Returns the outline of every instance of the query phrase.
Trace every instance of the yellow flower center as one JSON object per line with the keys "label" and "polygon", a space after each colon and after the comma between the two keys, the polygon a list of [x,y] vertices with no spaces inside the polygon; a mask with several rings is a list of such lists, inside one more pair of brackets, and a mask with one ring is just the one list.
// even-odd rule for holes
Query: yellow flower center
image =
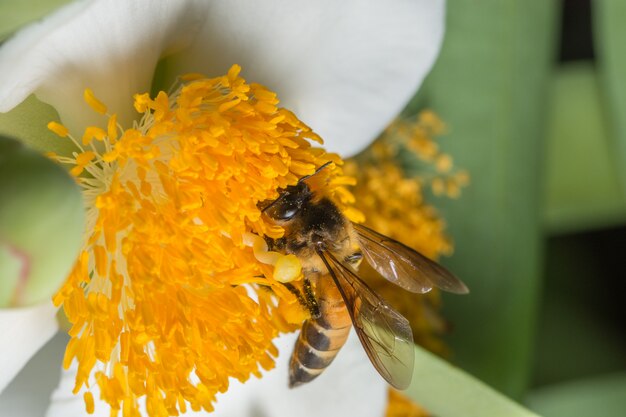
{"label": "yellow flower center", "polygon": [[[209,79],[196,75],[185,76],[170,95],[161,91],[155,99],[146,94],[135,95],[135,109],[142,115],[131,129],[124,129],[88,89],[84,98],[93,109],[107,118],[106,127],[88,126],[79,142],[62,125],[52,122],[48,127],[60,136],[72,139],[79,150],[71,156],[54,156],[58,161],[71,165],[71,171],[83,187],[88,216],[84,248],[69,278],[54,298],[55,305],[62,305],[72,327],[63,365],[67,368],[75,358],[79,364],[74,393],[98,383],[102,398],[110,405],[112,415],[137,416],[140,398],[145,396],[147,411],[152,416],[176,415],[188,409],[212,411],[216,393],[227,390],[230,376],[242,381],[273,367],[277,352],[271,341],[279,332],[295,330],[306,316],[293,295],[280,283],[300,278],[300,265],[297,257],[268,252],[262,236],[278,238],[284,231],[266,220],[258,207],[259,202],[275,199],[280,191],[330,160],[336,163],[324,171],[323,191],[336,201],[355,220],[359,213],[346,207],[354,198],[342,187],[352,181],[342,176],[340,158],[310,144],[322,140],[289,111],[278,107],[276,95],[259,85],[246,83],[239,75],[239,66],[233,66],[226,76]],[[88,411],[94,410],[93,395],[88,391],[84,396]]]}

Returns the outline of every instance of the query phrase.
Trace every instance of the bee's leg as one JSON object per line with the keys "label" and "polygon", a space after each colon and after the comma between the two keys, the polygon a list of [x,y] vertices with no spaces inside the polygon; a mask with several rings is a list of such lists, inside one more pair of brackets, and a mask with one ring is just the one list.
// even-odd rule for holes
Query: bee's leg
{"label": "bee's leg", "polygon": [[297,299],[300,304],[304,307],[308,309],[308,306],[306,301],[301,292],[294,286],[290,283],[282,283]]}
{"label": "bee's leg", "polygon": [[310,281],[308,278],[304,278],[303,282],[303,286],[304,294],[293,285],[290,283],[283,283],[284,286],[295,296],[299,303],[309,311],[311,318],[315,319],[320,317],[320,313],[318,304],[312,292],[312,289]]}
{"label": "bee's leg", "polygon": [[303,287],[307,303],[311,314],[311,318],[316,319],[322,316],[321,315],[318,303],[313,293],[311,283],[309,279],[305,277],[303,283]]}
{"label": "bee's leg", "polygon": [[357,251],[349,255],[344,258],[344,262],[351,266],[351,267],[356,271],[360,265],[363,258],[363,255],[361,251]]}

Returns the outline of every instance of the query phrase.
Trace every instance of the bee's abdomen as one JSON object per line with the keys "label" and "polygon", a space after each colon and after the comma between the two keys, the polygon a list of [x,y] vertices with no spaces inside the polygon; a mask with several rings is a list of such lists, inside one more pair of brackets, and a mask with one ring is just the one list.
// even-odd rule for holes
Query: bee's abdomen
{"label": "bee's abdomen", "polygon": [[318,300],[321,316],[316,319],[310,319],[305,322],[297,339],[290,363],[289,386],[294,387],[313,380],[328,367],[346,341],[350,331],[351,325],[350,317],[338,291],[332,283],[328,289],[323,292],[324,296]]}

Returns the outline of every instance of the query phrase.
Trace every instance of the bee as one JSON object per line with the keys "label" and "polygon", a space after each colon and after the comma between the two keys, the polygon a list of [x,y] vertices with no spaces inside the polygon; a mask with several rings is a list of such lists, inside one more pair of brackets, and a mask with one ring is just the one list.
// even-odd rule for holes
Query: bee
{"label": "bee", "polygon": [[[285,228],[284,236],[279,239],[265,238],[271,249],[299,257],[304,277],[303,294],[289,283],[285,284],[311,312],[311,317],[303,323],[290,360],[289,386],[293,387],[312,381],[328,367],[346,341],[352,325],[373,366],[388,383],[399,389],[406,389],[410,383],[414,365],[413,336],[408,320],[391,307],[358,276],[358,268],[363,258],[384,278],[404,289],[416,293],[426,293],[435,287],[454,293],[463,294],[468,292],[466,285],[442,266],[403,244],[359,224],[352,224],[329,198],[314,193],[307,183],[308,176],[300,179],[297,184],[282,190],[278,198],[265,206],[262,211],[276,224]],[[331,163],[329,162],[318,169],[314,175]]]}

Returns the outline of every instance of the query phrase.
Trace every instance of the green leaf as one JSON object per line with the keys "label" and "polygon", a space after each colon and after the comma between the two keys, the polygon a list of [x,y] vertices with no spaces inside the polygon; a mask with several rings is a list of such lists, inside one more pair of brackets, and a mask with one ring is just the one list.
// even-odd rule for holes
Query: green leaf
{"label": "green leaf", "polygon": [[540,389],[532,393],[526,403],[534,410],[541,413],[545,417],[587,417],[591,416],[614,417],[622,417],[626,408],[626,373],[617,373],[615,374],[562,384]]}
{"label": "green leaf", "polygon": [[0,258],[4,259],[0,267],[0,307],[14,307],[38,304],[50,299],[59,288],[69,273],[81,247],[84,223],[84,212],[81,192],[79,186],[62,167],[39,153],[28,148],[16,140],[0,136]]}
{"label": "green leaf", "polygon": [[70,0],[23,0],[19,1],[6,1],[0,2],[0,42],[8,37],[12,33],[19,28],[24,25],[35,20],[39,19],[53,11],[62,5],[68,3]]}
{"label": "green leaf", "polygon": [[413,383],[405,393],[433,415],[441,417],[537,417],[536,414],[524,408],[468,374],[421,348],[417,346],[413,379]]}
{"label": "green leaf", "polygon": [[[624,344],[621,333],[604,320],[597,317],[584,305],[566,300],[550,298],[550,303],[545,306],[542,317],[535,363],[534,379],[539,384],[551,383],[595,374],[599,371],[606,372],[613,370],[626,368],[626,358],[624,354]],[[576,279],[576,272],[566,275],[567,279]],[[581,360],[581,358],[593,358],[593,360]],[[576,269],[572,266],[568,269]]]}
{"label": "green leaf", "polygon": [[624,42],[626,35],[626,28],[624,24],[626,20],[626,3],[622,0],[604,0],[592,2],[594,21],[594,36],[597,53],[597,60],[602,82],[602,92],[608,104],[608,113],[612,135],[615,139],[611,147],[612,155],[618,168],[622,187],[626,191],[626,70],[626,48]]}
{"label": "green leaf", "polygon": [[444,313],[454,325],[451,341],[456,361],[463,368],[513,398],[520,398],[527,386],[538,294],[542,250],[540,188],[541,179],[540,170],[548,85],[554,55],[557,2],[540,0],[526,1],[503,0],[448,1],[447,32],[441,55],[423,90],[421,101],[434,110],[448,125],[450,132],[442,142],[442,148],[454,157],[456,166],[468,169],[472,182],[458,201],[434,201],[442,209],[444,218],[449,224],[449,233],[455,240],[455,253],[452,258],[442,260],[469,286],[471,294],[461,297],[446,297]]}
{"label": "green leaf", "polygon": [[542,297],[542,314],[538,325],[533,374],[533,385],[541,386],[603,374],[626,368],[626,340],[623,333],[624,326],[619,314],[620,310],[619,300],[623,293],[619,291],[620,273],[623,263],[622,258],[624,235],[614,231],[579,234],[549,239],[546,252],[545,281]]}
{"label": "green leaf", "polygon": [[7,113],[0,113],[0,134],[18,139],[39,152],[47,152],[51,151],[61,155],[71,155],[71,152],[78,150],[71,141],[65,138],[61,138],[47,128],[47,124],[51,121],[60,121],[59,116],[55,109],[51,106],[38,100],[33,94],[23,102]]}
{"label": "green leaf", "polygon": [[626,197],[618,179],[618,172],[613,154],[613,144],[610,140],[607,130],[605,114],[595,70],[591,63],[578,63],[565,65],[557,71],[550,89],[551,94],[549,115],[547,155],[546,159],[545,222],[548,232],[557,233],[568,232],[618,224],[626,220]]}

